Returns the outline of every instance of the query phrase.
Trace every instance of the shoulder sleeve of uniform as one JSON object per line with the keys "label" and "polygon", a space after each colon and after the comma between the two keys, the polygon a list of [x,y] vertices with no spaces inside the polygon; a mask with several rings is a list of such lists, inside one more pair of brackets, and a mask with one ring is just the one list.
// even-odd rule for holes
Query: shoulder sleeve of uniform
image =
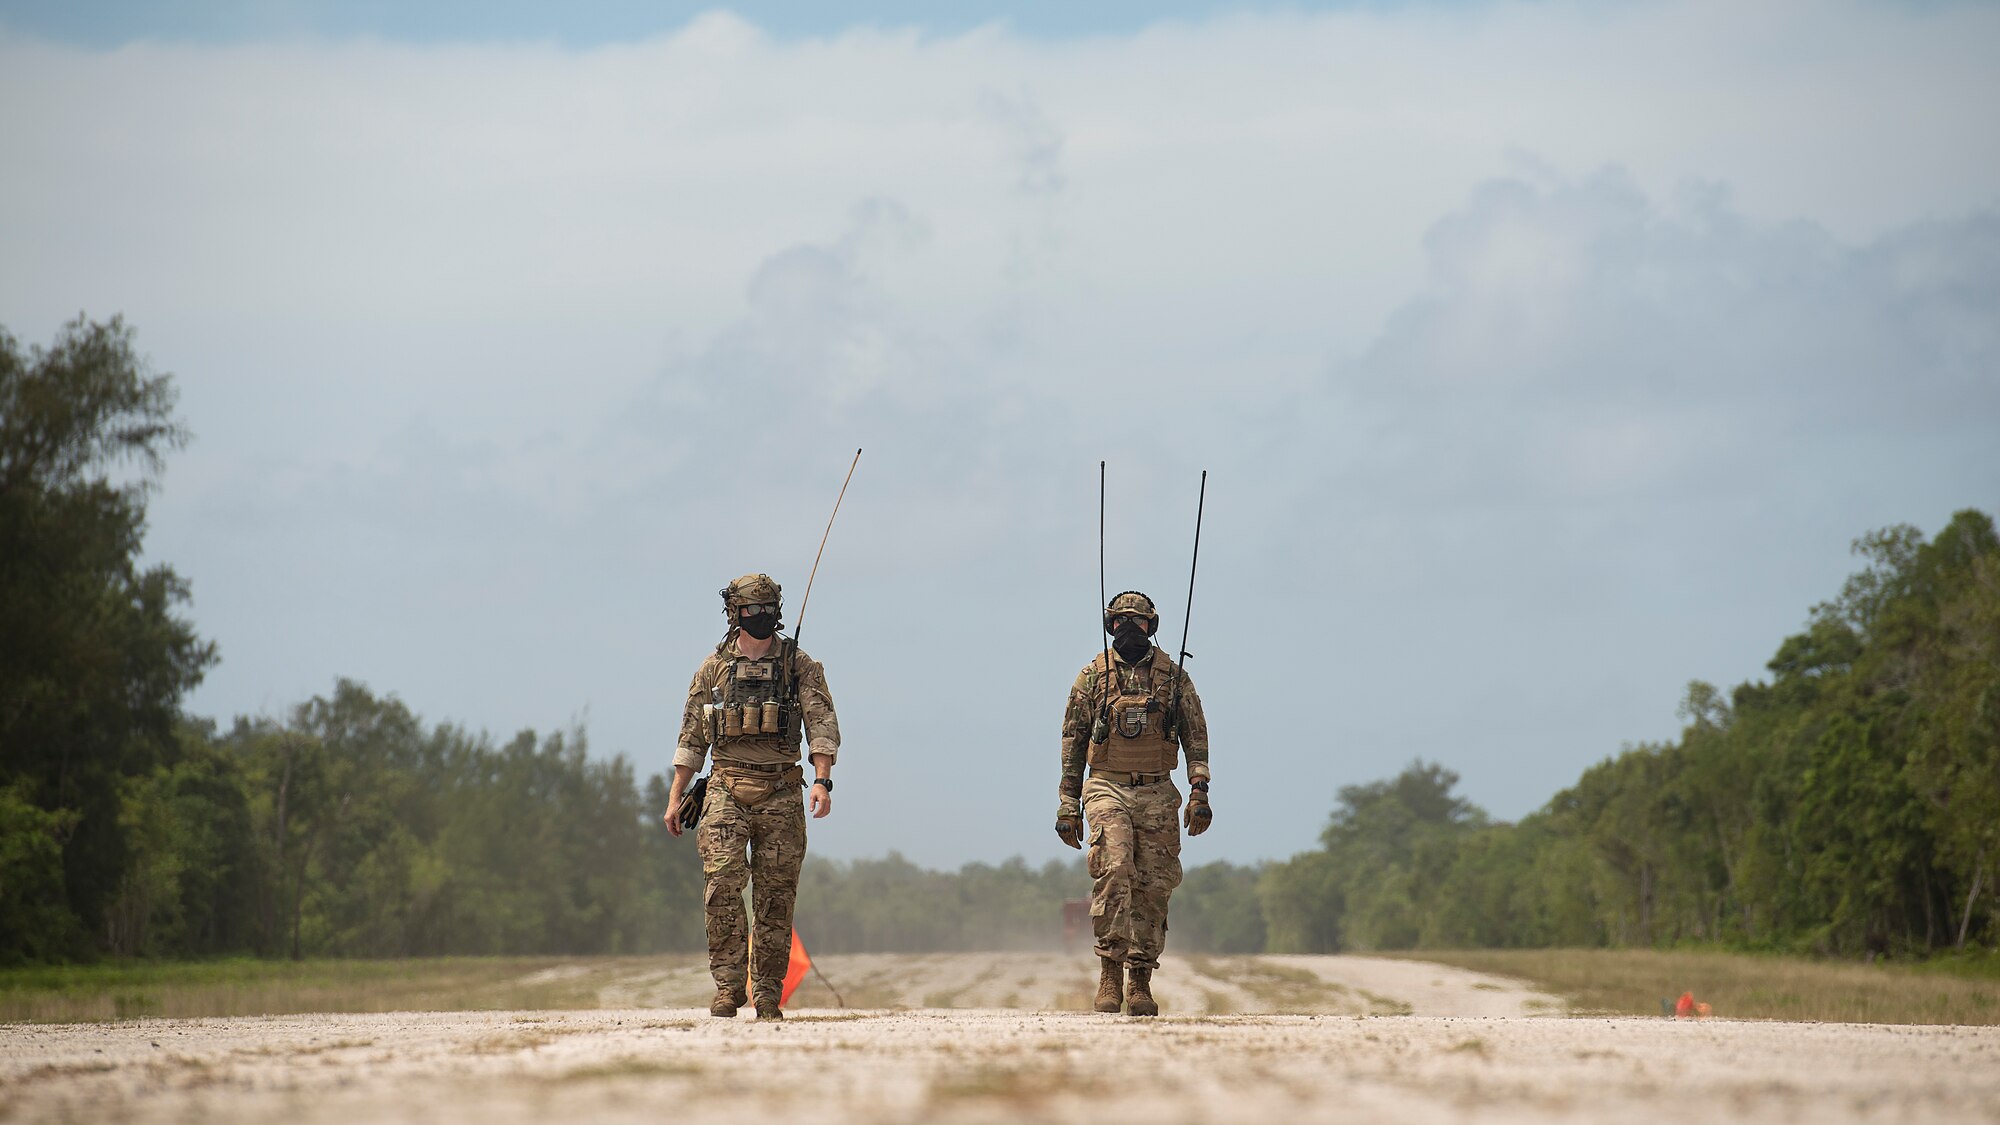
{"label": "shoulder sleeve of uniform", "polygon": [[717,680],[722,660],[717,654],[710,654],[698,667],[691,681],[684,705],[683,717],[673,764],[699,770],[708,750],[710,741],[710,726],[703,708],[710,701],[710,693]]}
{"label": "shoulder sleeve of uniform", "polygon": [[1104,657],[1100,652],[1084,665],[1078,674],[1075,681],[1076,686],[1086,688],[1093,688],[1103,673]]}
{"label": "shoulder sleeve of uniform", "polygon": [[1060,791],[1066,797],[1073,798],[1079,795],[1086,763],[1088,740],[1095,716],[1099,682],[1101,678],[1103,656],[1101,652],[1083,667],[1075,679],[1066,700],[1061,731],[1061,772]]}
{"label": "shoulder sleeve of uniform", "polygon": [[1175,705],[1180,740],[1190,766],[1190,775],[1208,776],[1209,736],[1203,704],[1190,675],[1183,669],[1177,669],[1178,698]]}
{"label": "shoulder sleeve of uniform", "polygon": [[719,673],[722,662],[718,656],[711,654],[699,664],[688,688],[688,703],[697,706],[710,701],[710,692],[719,679]]}
{"label": "shoulder sleeve of uniform", "polygon": [[721,674],[729,661],[717,651],[708,655],[697,668],[695,682],[705,690],[720,682]]}
{"label": "shoulder sleeve of uniform", "polygon": [[801,687],[809,681],[823,684],[825,680],[824,667],[803,650],[795,648],[792,651],[792,673]]}
{"label": "shoulder sleeve of uniform", "polygon": [[1097,703],[1102,697],[1103,661],[1101,655],[1084,666],[1073,682],[1066,704],[1064,728],[1065,737],[1089,730]]}
{"label": "shoulder sleeve of uniform", "polygon": [[810,755],[823,755],[837,760],[841,737],[837,716],[823,666],[802,650],[793,647],[793,673],[796,678],[797,694]]}

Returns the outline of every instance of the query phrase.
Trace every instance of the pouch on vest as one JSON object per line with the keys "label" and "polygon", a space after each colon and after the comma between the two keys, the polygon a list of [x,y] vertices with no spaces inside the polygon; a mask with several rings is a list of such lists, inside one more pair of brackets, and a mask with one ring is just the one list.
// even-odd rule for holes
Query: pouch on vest
{"label": "pouch on vest", "polygon": [[[793,729],[792,720],[796,705],[793,696],[797,688],[779,666],[779,658],[756,660],[737,658],[729,667],[722,703],[739,709],[748,704],[758,709],[756,731],[745,729],[744,733],[753,736],[776,737],[783,741],[790,741]],[[784,657],[792,656],[788,650]]]}

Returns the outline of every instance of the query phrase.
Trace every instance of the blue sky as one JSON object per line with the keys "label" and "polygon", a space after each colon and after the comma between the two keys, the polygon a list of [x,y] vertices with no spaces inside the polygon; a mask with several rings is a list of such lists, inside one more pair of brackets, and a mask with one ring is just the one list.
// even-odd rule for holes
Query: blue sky
{"label": "blue sky", "polygon": [[836,815],[813,829],[820,855],[904,854],[923,863],[1068,856],[1053,836],[1057,725],[1069,679],[1095,650],[1097,462],[1111,464],[1110,588],[1151,592],[1178,638],[1197,481],[1211,471],[1191,665],[1214,729],[1216,830],[1189,844],[1189,861],[1281,857],[1312,845],[1340,786],[1386,777],[1417,756],[1459,771],[1464,794],[1501,817],[1520,817],[1625,743],[1673,738],[1685,683],[1746,681],[1852,569],[1851,539],[1895,522],[1935,531],[1960,507],[2000,508],[2000,261],[1999,7],[1811,1],[1197,8],[1157,26],[1124,6],[1080,29],[1052,5],[998,27],[967,18],[914,35],[845,30],[802,6],[640,17],[602,4],[556,34],[528,6],[409,6],[437,24],[386,24],[404,5],[0,6],[0,323],[24,343],[46,343],[70,317],[124,314],[158,368],[173,373],[194,441],[168,461],[146,546],[193,584],[192,618],[223,659],[188,702],[196,714],[277,716],[346,675],[437,720],[495,734],[586,725],[593,751],[664,769],[688,678],[720,629],[714,590],[740,572],[767,570],[796,598],[851,451],[867,447],[815,588],[804,646],[825,661],[847,735]]}

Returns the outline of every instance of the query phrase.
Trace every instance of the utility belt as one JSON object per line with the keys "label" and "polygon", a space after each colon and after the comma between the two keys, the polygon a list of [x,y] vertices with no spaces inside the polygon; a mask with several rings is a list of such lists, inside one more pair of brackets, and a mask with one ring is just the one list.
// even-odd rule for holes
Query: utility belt
{"label": "utility belt", "polygon": [[1092,769],[1089,776],[1122,786],[1135,788],[1170,781],[1172,776],[1171,772],[1148,773],[1114,770]]}
{"label": "utility belt", "polygon": [[729,762],[717,760],[711,770],[711,784],[721,785],[731,798],[746,806],[758,805],[786,788],[797,789],[804,784],[803,770],[797,762],[764,764]]}

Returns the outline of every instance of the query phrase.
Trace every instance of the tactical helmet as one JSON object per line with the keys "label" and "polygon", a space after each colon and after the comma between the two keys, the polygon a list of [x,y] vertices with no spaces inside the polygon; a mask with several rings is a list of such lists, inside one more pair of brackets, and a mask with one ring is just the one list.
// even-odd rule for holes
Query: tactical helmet
{"label": "tactical helmet", "polygon": [[1159,618],[1154,604],[1150,598],[1138,591],[1125,591],[1112,598],[1104,613],[1104,627],[1107,633],[1113,632],[1113,618],[1122,615],[1130,614],[1145,618],[1147,636],[1157,633]]}
{"label": "tactical helmet", "polygon": [[763,573],[744,574],[719,591],[724,603],[724,615],[733,626],[738,622],[738,608],[747,605],[769,605],[776,607],[773,612],[782,612],[782,589],[779,583]]}

